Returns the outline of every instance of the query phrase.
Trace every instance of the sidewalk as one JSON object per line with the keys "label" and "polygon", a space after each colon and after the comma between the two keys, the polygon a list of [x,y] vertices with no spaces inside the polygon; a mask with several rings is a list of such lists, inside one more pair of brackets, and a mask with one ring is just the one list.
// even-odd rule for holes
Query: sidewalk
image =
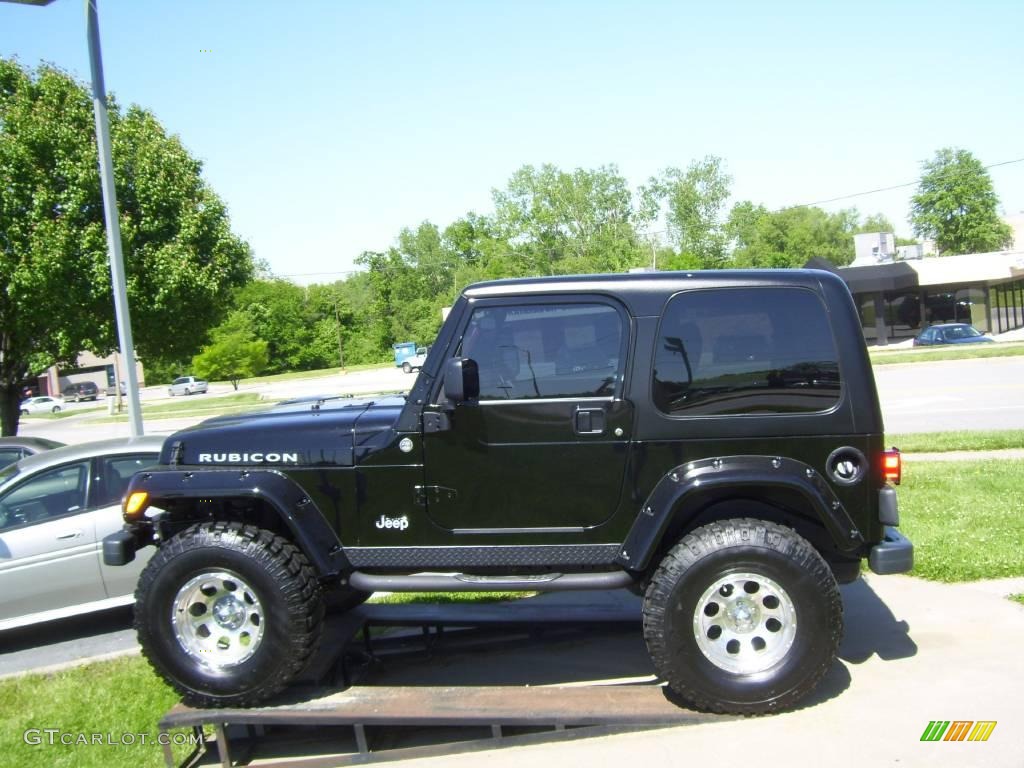
{"label": "sidewalk", "polygon": [[[983,766],[987,768],[1020,768],[1024,763],[1024,697],[1019,693],[1024,676],[1024,656],[1015,651],[1024,632],[1024,608],[1003,595],[1024,590],[1024,578],[950,586],[902,576],[870,576],[843,589],[847,629],[839,661],[805,707],[786,714],[448,756],[404,762],[410,768],[474,768],[485,763],[490,768],[522,767],[597,768],[604,766],[727,766],[747,763],[788,768],[875,768],[879,766]],[[987,742],[920,742],[930,720],[995,720],[998,724]],[[454,684],[467,683],[465,670],[448,665]]]}

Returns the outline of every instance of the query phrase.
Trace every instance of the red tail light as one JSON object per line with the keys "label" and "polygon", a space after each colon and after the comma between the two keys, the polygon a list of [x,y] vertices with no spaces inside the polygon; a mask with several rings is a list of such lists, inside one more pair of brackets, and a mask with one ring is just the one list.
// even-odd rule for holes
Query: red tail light
{"label": "red tail light", "polygon": [[901,459],[901,455],[898,449],[893,449],[883,452],[883,475],[886,482],[890,482],[896,485],[900,485],[902,468]]}

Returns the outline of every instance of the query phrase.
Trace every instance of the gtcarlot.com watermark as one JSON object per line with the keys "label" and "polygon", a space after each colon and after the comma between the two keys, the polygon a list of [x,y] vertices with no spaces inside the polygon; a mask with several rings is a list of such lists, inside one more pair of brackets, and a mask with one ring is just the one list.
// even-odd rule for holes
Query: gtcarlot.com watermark
{"label": "gtcarlot.com watermark", "polygon": [[52,746],[56,745],[67,746],[113,746],[118,747],[144,745],[196,746],[200,741],[197,733],[161,733],[157,734],[125,732],[121,733],[107,732],[77,732],[51,728],[30,728],[23,732],[23,743],[32,746]]}

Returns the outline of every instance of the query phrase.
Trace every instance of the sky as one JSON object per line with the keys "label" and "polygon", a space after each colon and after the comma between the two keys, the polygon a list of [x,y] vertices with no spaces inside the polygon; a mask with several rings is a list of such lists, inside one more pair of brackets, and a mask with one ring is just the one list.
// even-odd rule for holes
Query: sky
{"label": "sky", "polygon": [[[107,88],[122,102],[148,107],[203,162],[205,179],[227,203],[234,229],[276,273],[301,283],[334,281],[352,270],[359,252],[391,246],[401,229],[429,220],[443,227],[469,211],[491,212],[491,193],[524,164],[552,163],[566,170],[615,164],[634,188],[667,166],[682,167],[709,154],[722,157],[733,180],[733,201],[750,199],[771,208],[810,203],[917,180],[923,162],[945,145],[967,148],[986,165],[1024,158],[1024,55],[1020,43],[1024,4],[1016,0],[866,2],[603,2],[592,0],[419,1],[98,0]],[[0,53],[32,66],[49,61],[87,82],[89,72],[82,1],[58,0],[46,8],[0,4]],[[881,211],[907,236],[910,187],[821,205],[828,210],[855,206],[865,215]],[[1024,161],[990,170],[1004,213],[1024,212]]]}

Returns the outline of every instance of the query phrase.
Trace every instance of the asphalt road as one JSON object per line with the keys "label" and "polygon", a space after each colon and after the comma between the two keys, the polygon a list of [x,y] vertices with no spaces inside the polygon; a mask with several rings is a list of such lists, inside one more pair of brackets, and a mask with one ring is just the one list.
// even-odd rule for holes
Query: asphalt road
{"label": "asphalt road", "polygon": [[1024,429],[1024,357],[1012,357],[900,364],[875,367],[875,375],[887,433],[925,432],[985,429]]}

